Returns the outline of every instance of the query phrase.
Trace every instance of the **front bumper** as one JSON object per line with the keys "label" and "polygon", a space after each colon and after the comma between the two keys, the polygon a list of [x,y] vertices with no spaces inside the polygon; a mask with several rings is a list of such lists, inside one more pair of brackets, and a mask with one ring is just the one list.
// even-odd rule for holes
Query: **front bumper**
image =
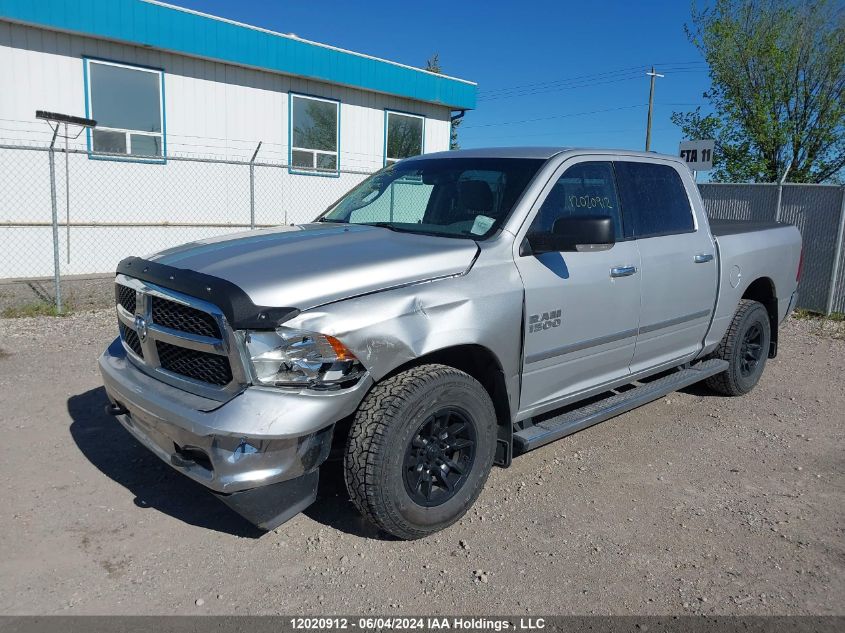
{"label": "front bumper", "polygon": [[[248,500],[246,505],[255,506],[258,500],[265,502],[286,499],[291,506],[301,505],[303,495],[312,497],[316,490],[316,470],[329,454],[334,423],[353,413],[371,383],[368,375],[350,389],[327,393],[295,392],[249,387],[224,404],[176,388],[155,379],[136,368],[128,358],[120,340],[116,339],[98,360],[106,391],[112,404],[112,413],[135,438],[175,469],[217,493],[229,495],[223,499],[240,512],[233,500]],[[283,494],[280,486],[259,495],[252,489],[290,481]]]}

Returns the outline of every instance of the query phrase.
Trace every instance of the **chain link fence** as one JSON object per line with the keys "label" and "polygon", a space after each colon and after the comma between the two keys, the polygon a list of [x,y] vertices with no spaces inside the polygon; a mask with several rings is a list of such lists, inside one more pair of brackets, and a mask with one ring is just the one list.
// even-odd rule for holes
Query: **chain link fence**
{"label": "chain link fence", "polygon": [[843,232],[845,228],[845,187],[830,185],[796,184],[710,184],[699,185],[706,210],[710,218],[763,222],[780,221],[796,225],[802,234],[804,249],[803,275],[800,282],[798,307],[820,313],[845,312],[845,255],[843,251]]}
{"label": "chain link fence", "polygon": [[54,278],[56,302],[61,309],[61,278],[111,272],[126,254],[148,254],[188,242],[250,229],[308,222],[370,174],[361,170],[307,174],[295,173],[284,164],[254,161],[169,157],[164,161],[143,161],[89,155],[84,150],[0,145],[0,281]]}
{"label": "chain link fence", "polygon": [[[0,283],[17,280],[42,280],[40,297],[61,304],[61,278],[110,273],[126,254],[148,254],[184,243],[245,230],[310,221],[370,173],[362,171],[303,175],[292,171],[284,164],[258,161],[255,154],[251,161],[180,157],[168,157],[165,162],[145,162],[116,157],[91,157],[85,150],[0,144]],[[842,240],[845,229],[845,187],[789,184],[701,184],[700,188],[709,217],[753,221],[783,221],[798,225],[804,240],[804,272],[799,288],[799,307],[822,313],[845,312],[845,257]],[[427,196],[430,185],[410,181],[397,183],[383,202],[400,222],[402,209],[420,206],[403,203],[415,195]]]}

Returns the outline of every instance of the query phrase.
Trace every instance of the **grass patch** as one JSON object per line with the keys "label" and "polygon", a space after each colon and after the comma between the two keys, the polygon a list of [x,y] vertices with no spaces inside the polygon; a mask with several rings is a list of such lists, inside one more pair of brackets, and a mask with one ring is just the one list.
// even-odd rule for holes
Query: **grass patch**
{"label": "grass patch", "polygon": [[814,312],[804,309],[797,309],[793,311],[793,317],[797,319],[806,320],[816,320],[836,322],[836,323],[845,322],[845,313],[838,312],[834,312],[829,315],[825,315],[822,313]]}
{"label": "grass patch", "polygon": [[40,301],[15,306],[11,306],[4,309],[0,315],[3,318],[18,318],[44,316],[65,316],[71,312],[71,307],[66,305],[60,313],[54,304]]}
{"label": "grass patch", "polygon": [[815,324],[811,331],[818,336],[830,338],[838,340],[845,340],[845,314],[840,312],[834,312],[829,315],[813,312],[806,310],[800,309],[793,312],[794,318],[802,320],[812,321]]}

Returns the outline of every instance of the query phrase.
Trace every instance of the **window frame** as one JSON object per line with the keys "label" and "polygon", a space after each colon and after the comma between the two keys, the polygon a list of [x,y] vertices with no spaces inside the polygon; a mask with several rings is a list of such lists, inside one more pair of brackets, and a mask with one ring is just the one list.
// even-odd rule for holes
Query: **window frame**
{"label": "window frame", "polygon": [[[697,214],[683,175],[674,164],[667,162],[660,162],[653,160],[636,160],[641,157],[633,156],[612,160],[618,198],[623,220],[623,236],[626,228],[630,228],[633,233],[629,236],[625,236],[623,241],[647,239],[695,233],[699,230]],[[635,217],[629,214],[627,225],[624,219],[626,214],[625,205],[619,184],[619,176],[617,168],[617,163],[637,163],[665,167],[673,171],[682,187],[692,221],[692,228],[687,230],[675,230],[640,235],[636,231],[637,226]]]}
{"label": "window frame", "polygon": [[[162,128],[160,133],[156,133],[125,128],[115,128],[97,125],[95,129],[108,132],[125,133],[127,153],[121,154],[98,152],[93,148],[93,132],[92,128],[86,128],[86,141],[88,157],[94,160],[107,160],[156,164],[165,164],[167,160],[167,143],[165,97],[165,70],[161,68],[89,56],[83,56],[83,69],[85,108],[85,118],[91,118],[93,110],[93,95],[91,91],[91,79],[90,64],[92,63],[148,72],[159,75],[159,114]],[[139,155],[131,154],[131,138],[132,134],[161,138],[162,156]]]}
{"label": "window frame", "polygon": [[421,136],[420,142],[421,152],[417,156],[425,154],[425,143],[426,121],[426,116],[420,114],[388,108],[384,108],[384,125],[383,148],[383,167],[394,164],[402,159],[388,157],[387,153],[389,125],[389,115],[403,116],[421,119],[422,123]]}
{"label": "window frame", "polygon": [[[341,107],[342,103],[339,99],[289,91],[288,97],[288,174],[330,177],[340,177],[341,161]],[[293,147],[293,106],[295,98],[332,103],[336,108],[336,148],[334,152],[307,148]],[[293,165],[293,151],[313,152],[313,163],[314,167],[310,169]],[[317,168],[317,154],[327,154],[336,156],[336,169]]]}

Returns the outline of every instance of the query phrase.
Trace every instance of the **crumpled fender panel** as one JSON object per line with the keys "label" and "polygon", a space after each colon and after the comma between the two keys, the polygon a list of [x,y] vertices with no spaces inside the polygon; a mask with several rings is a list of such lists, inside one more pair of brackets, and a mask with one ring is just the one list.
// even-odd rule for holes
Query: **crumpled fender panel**
{"label": "crumpled fender panel", "polygon": [[513,261],[491,253],[485,258],[483,251],[473,268],[465,275],[417,284],[345,300],[303,312],[285,323],[285,327],[294,327],[335,336],[351,349],[377,381],[399,366],[435,351],[467,344],[476,344],[489,349],[498,360],[505,376],[513,414],[518,404],[518,394],[523,306],[522,284]]}

